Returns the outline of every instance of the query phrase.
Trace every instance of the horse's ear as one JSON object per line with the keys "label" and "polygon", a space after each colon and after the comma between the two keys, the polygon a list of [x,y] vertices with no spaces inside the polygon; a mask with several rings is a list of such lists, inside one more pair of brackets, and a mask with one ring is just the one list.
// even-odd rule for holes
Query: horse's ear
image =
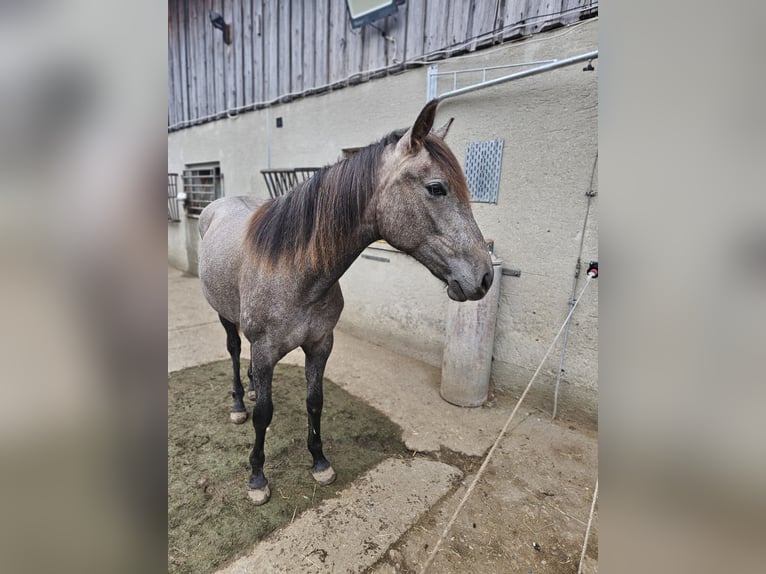
{"label": "horse's ear", "polygon": [[445,139],[451,125],[455,118],[450,118],[443,126],[431,132],[436,136],[442,139]]}
{"label": "horse's ear", "polygon": [[436,109],[439,102],[438,99],[433,99],[426,104],[419,114],[414,124],[402,137],[397,146],[397,150],[406,153],[417,153],[421,148],[426,137],[432,129],[435,117]]}

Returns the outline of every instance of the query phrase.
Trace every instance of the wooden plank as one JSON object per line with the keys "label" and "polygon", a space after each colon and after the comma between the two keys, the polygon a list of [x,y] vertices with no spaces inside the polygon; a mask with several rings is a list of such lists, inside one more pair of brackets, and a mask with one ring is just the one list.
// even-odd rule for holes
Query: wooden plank
{"label": "wooden plank", "polygon": [[346,30],[347,12],[345,0],[330,0],[329,53],[329,80],[331,84],[344,80],[347,76],[346,41]]}
{"label": "wooden plank", "polygon": [[[222,31],[212,28],[212,24],[209,26],[213,33],[213,62],[215,73],[214,79],[215,95],[214,113],[218,114],[226,109],[225,70],[224,48]],[[222,0],[213,0],[213,9],[221,15],[223,12]]]}
{"label": "wooden plank", "polygon": [[204,8],[202,27],[204,39],[204,52],[203,57],[205,65],[205,75],[206,103],[205,116],[209,116],[215,113],[215,73],[214,42],[213,37],[215,31],[210,23],[208,12],[210,8],[210,3],[203,4]]}
{"label": "wooden plank", "polygon": [[394,38],[395,42],[387,41],[385,46],[386,50],[386,59],[388,67],[395,66],[399,66],[403,63],[406,46],[407,18],[407,5],[398,5],[396,13],[385,20],[386,28],[389,37]]}
{"label": "wooden plank", "polygon": [[290,92],[291,70],[290,47],[291,39],[291,21],[290,17],[291,11],[291,5],[289,0],[282,0],[278,5],[278,24],[279,28],[278,33],[278,95],[281,96]]}
{"label": "wooden plank", "polygon": [[[222,44],[223,52],[224,74],[224,110],[228,110],[235,106],[236,96],[236,76],[237,72],[236,65],[236,30],[233,24],[233,11],[232,0],[223,0],[222,5],[224,19],[226,23],[232,24],[231,35],[232,44],[227,45],[224,41]],[[224,35],[221,31],[220,35],[223,40]]]}
{"label": "wooden plank", "polygon": [[231,104],[236,107],[244,106],[244,37],[243,16],[244,4],[250,4],[247,1],[233,0],[232,7],[232,49],[234,53],[234,97]]}
{"label": "wooden plank", "polygon": [[450,14],[447,26],[448,30],[447,37],[447,47],[451,47],[449,54],[465,50],[465,43],[468,38],[468,33],[472,27],[473,13],[475,8],[474,2],[467,0],[453,0],[450,4]]}
{"label": "wooden plank", "polygon": [[177,54],[180,71],[181,93],[181,115],[184,121],[188,121],[191,116],[190,112],[188,67],[187,50],[186,24],[187,16],[187,7],[186,2],[178,2],[176,11],[179,40],[179,50]]}
{"label": "wooden plank", "polygon": [[426,8],[429,0],[424,0],[421,2],[406,2],[407,8],[406,37],[404,57],[407,62],[421,59],[424,54],[424,48],[426,13]]}
{"label": "wooden plank", "polygon": [[551,0],[526,0],[526,11],[525,16],[527,23],[523,31],[523,35],[530,35],[540,31],[546,19],[544,15],[554,12],[560,11],[560,5],[553,9],[547,9],[552,4]]}
{"label": "wooden plank", "polygon": [[365,27],[364,44],[364,68],[366,72],[371,72],[386,65],[385,56],[385,45],[386,41],[381,32],[375,28],[368,26]]}
{"label": "wooden plank", "polygon": [[291,0],[291,7],[290,17],[291,27],[290,56],[290,83],[289,90],[294,93],[302,92],[304,88],[303,71],[303,0]]}
{"label": "wooden plank", "polygon": [[326,86],[329,82],[329,19],[330,15],[329,4],[329,0],[317,0],[315,4],[316,9],[315,14],[315,40],[316,44],[315,61],[315,87]]}
{"label": "wooden plank", "polygon": [[188,68],[190,103],[190,120],[196,120],[199,116],[199,106],[197,96],[198,87],[197,68],[197,35],[196,31],[197,17],[197,8],[196,1],[192,0],[188,4],[187,35],[187,45]]}
{"label": "wooden plank", "polygon": [[518,38],[524,34],[525,25],[518,25],[525,23],[527,16],[527,8],[526,6],[527,0],[507,0],[502,21],[502,39]]}
{"label": "wooden plank", "polygon": [[263,40],[264,52],[264,100],[269,101],[276,99],[279,94],[278,61],[279,48],[278,37],[278,21],[277,4],[272,0],[264,0],[264,36]]}
{"label": "wooden plank", "polygon": [[253,101],[260,103],[266,99],[266,83],[265,70],[267,69],[264,45],[264,9],[262,0],[255,0],[253,4],[253,33],[252,38],[253,56]]}
{"label": "wooden plank", "polygon": [[173,36],[174,35],[173,16],[174,5],[173,0],[169,1],[168,16],[168,56],[168,75],[168,121],[170,126],[176,124],[175,95],[175,52]]}
{"label": "wooden plank", "polygon": [[303,55],[302,59],[303,67],[302,74],[304,90],[312,89],[317,86],[315,74],[316,40],[315,6],[309,2],[303,2],[303,22],[302,49]]}
{"label": "wooden plank", "polygon": [[346,31],[347,72],[347,76],[353,76],[352,82],[362,81],[364,72],[368,70],[366,63],[366,54],[368,38],[371,34],[379,33],[376,30],[368,26],[352,29],[349,22]]}
{"label": "wooden plank", "polygon": [[174,121],[177,123],[184,121],[181,73],[181,63],[179,55],[179,32],[178,3],[176,2],[173,8],[172,15],[172,43],[173,79],[173,101]]}
{"label": "wooden plank", "polygon": [[243,105],[253,104],[253,3],[245,0],[242,4],[242,88],[241,96]]}
{"label": "wooden plank", "polygon": [[208,53],[206,43],[206,31],[208,19],[206,8],[204,0],[199,0],[198,19],[198,63],[199,67],[198,76],[199,85],[198,90],[198,99],[201,103],[199,113],[201,118],[205,116],[209,113],[210,100],[209,96],[210,92],[207,69],[208,65]]}
{"label": "wooden plank", "polygon": [[491,33],[495,28],[495,21],[499,5],[489,2],[475,1],[475,12],[473,18],[473,24],[470,35],[474,40],[468,48],[472,51],[477,48],[485,46],[493,43],[493,37]]}
{"label": "wooden plank", "polygon": [[564,0],[560,2],[561,6],[562,14],[559,21],[563,24],[568,24],[579,20],[581,14],[589,12],[588,8],[593,4],[590,0]]}
{"label": "wooden plank", "polygon": [[[450,0],[429,0],[426,14],[425,29],[424,52],[428,54],[443,50],[446,45],[448,15],[449,17]],[[439,54],[442,58],[445,54]]]}

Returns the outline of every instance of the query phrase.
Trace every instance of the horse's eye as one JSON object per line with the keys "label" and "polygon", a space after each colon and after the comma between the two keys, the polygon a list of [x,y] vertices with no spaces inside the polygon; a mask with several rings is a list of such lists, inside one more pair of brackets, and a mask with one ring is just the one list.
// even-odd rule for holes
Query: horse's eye
{"label": "horse's eye", "polygon": [[447,190],[443,184],[439,182],[435,182],[433,183],[429,183],[426,187],[428,193],[432,196],[443,196],[447,194]]}

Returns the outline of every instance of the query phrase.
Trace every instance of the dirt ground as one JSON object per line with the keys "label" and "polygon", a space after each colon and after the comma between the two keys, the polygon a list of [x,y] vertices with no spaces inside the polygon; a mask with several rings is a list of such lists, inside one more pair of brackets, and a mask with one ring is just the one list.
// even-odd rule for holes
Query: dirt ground
{"label": "dirt ground", "polygon": [[386,458],[406,456],[400,429],[379,412],[325,379],[324,386],[326,410],[323,418],[324,452],[331,462],[337,461],[338,479],[329,487],[318,487],[308,473],[312,461],[306,446],[305,380],[303,370],[292,365],[277,365],[273,382],[274,418],[267,435],[265,472],[272,485],[271,501],[256,511],[247,498],[246,491],[250,470],[248,459],[254,435],[250,420],[240,426],[229,423],[231,362],[220,361],[171,373],[169,377],[168,420],[168,569],[177,573],[209,572],[238,555],[275,530],[288,523],[306,509],[336,494],[360,475]]}
{"label": "dirt ground", "polygon": [[[474,571],[488,574],[521,573],[573,574],[577,572],[597,472],[595,433],[567,425],[553,424],[535,412],[527,412],[506,435],[442,545],[428,572],[434,573]],[[458,488],[432,508],[379,562],[371,571],[379,574],[396,572],[413,573],[420,571],[484,459],[479,457],[470,459],[449,453],[441,458],[462,468],[466,474]],[[583,572],[597,572],[598,546],[598,528],[592,526]],[[597,525],[598,503],[593,524]]]}
{"label": "dirt ground", "polygon": [[[275,417],[267,439],[267,474],[275,488],[270,503],[255,512],[244,493],[249,472],[247,457],[252,444],[251,422],[237,426],[228,423],[230,362],[221,361],[180,371],[169,375],[169,499],[168,503],[169,571],[178,573],[209,572],[239,556],[258,541],[295,520],[306,509],[320,504],[384,459],[418,457],[444,462],[461,470],[463,479],[454,485],[452,492],[428,511],[366,572],[383,573],[418,573],[484,459],[443,449],[427,453],[408,451],[401,439],[402,430],[374,409],[326,379],[325,451],[340,473],[337,482],[328,488],[316,488],[307,471],[311,461],[305,447],[305,381],[302,369],[291,365],[278,365],[274,385]],[[535,411],[524,411],[505,437],[430,568],[429,572],[460,572],[468,568],[490,574],[511,572],[565,574],[576,573],[596,474],[595,433],[569,425],[551,423]],[[586,572],[596,572],[598,537],[596,527],[591,533]],[[497,408],[497,399],[487,408]],[[501,404],[512,399],[500,397]]]}
{"label": "dirt ground", "polygon": [[[305,383],[299,350],[286,356],[276,370],[288,383],[275,385],[275,418],[267,440],[267,475],[272,482],[272,500],[257,510],[246,500],[247,458],[254,438],[251,423],[235,426],[228,422],[230,369],[223,330],[201,294],[197,279],[168,269],[169,470],[168,569],[173,572],[212,572],[243,554],[240,572],[340,572],[382,574],[419,572],[517,401],[515,396],[496,394],[483,408],[463,409],[446,403],[439,395],[441,370],[336,330],[335,347],[326,370],[326,397],[323,432],[328,455],[338,473],[338,481],[327,488],[316,488],[307,471],[311,460],[306,448]],[[596,430],[576,422],[549,422],[549,414],[530,408],[524,403],[429,569],[429,574],[461,572],[576,574],[598,470],[598,439]],[[402,506],[390,506],[386,517],[385,544],[370,546],[366,535],[343,526],[349,517],[364,511],[339,504],[352,487],[379,489],[383,485],[366,482],[364,469],[394,461],[403,469],[401,458],[445,462],[451,478],[417,510],[406,498],[414,478],[428,490],[428,478],[386,476],[386,482],[403,484]],[[313,560],[329,547],[325,532],[306,526],[301,517],[332,504],[341,512],[334,519],[347,552]],[[314,564],[291,552],[286,555],[269,554],[269,548],[285,547],[286,531],[306,544]],[[597,505],[583,572],[598,572],[598,509]],[[246,559],[253,548],[272,562],[269,569]],[[541,394],[552,394],[552,388],[538,387]],[[263,543],[252,546],[263,535]]]}

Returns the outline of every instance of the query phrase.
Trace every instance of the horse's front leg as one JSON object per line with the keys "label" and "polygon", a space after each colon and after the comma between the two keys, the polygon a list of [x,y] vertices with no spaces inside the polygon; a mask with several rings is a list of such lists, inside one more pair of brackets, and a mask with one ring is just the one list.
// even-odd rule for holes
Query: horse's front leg
{"label": "horse's front leg", "polygon": [[263,466],[265,461],[264,448],[266,431],[271,422],[273,414],[272,389],[273,363],[262,358],[259,353],[256,345],[251,345],[251,366],[256,396],[255,404],[253,410],[252,420],[255,433],[255,443],[249,459],[251,464],[252,472],[249,484],[248,496],[255,505],[265,504],[270,499],[270,491],[267,480],[263,472]]}
{"label": "horse's front leg", "polygon": [[305,366],[305,371],[307,382],[307,393],[308,433],[307,445],[313,459],[313,465],[310,472],[315,480],[322,485],[328,485],[335,480],[336,474],[330,463],[325,457],[323,453],[321,435],[321,416],[323,405],[323,378],[325,367],[333,346],[333,336],[331,332],[317,343],[304,345],[303,349],[306,355]]}

